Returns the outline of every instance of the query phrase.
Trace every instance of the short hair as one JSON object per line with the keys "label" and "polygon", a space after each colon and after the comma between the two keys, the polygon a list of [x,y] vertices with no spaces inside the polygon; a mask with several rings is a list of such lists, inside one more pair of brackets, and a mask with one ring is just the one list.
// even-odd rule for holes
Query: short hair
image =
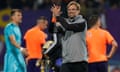
{"label": "short hair", "polygon": [[88,20],[88,29],[89,29],[94,26],[100,17],[101,16],[96,14],[91,16],[90,16]]}
{"label": "short hair", "polygon": [[40,16],[37,20],[38,23],[39,21],[40,20],[47,21],[47,18],[44,16]]}
{"label": "short hair", "polygon": [[68,3],[67,8],[71,6],[71,5],[75,5],[77,8],[77,10],[80,10],[80,4],[75,1],[70,1],[72,2]]}
{"label": "short hair", "polygon": [[48,19],[44,16],[41,16],[37,19],[40,20],[46,20]]}
{"label": "short hair", "polygon": [[19,12],[22,13],[22,10],[20,9],[12,9],[10,14],[11,14],[12,17],[15,13],[15,12]]}

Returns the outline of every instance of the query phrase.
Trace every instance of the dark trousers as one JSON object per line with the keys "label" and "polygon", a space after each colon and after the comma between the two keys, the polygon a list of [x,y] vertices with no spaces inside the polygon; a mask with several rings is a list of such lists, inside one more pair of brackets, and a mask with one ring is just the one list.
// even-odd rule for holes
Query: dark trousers
{"label": "dark trousers", "polygon": [[35,65],[37,60],[39,59],[32,59],[28,61],[27,70],[27,72],[40,72],[40,67],[38,67]]}
{"label": "dark trousers", "polygon": [[84,61],[83,62],[79,62],[69,63],[62,64],[60,72],[88,72],[88,63]]}
{"label": "dark trousers", "polygon": [[95,63],[89,63],[88,66],[88,72],[108,72],[108,66],[107,62],[97,62]]}

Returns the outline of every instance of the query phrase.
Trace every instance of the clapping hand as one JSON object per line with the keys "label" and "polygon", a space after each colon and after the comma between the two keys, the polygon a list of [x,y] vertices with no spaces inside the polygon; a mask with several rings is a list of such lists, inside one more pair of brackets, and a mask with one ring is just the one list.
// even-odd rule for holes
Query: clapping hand
{"label": "clapping hand", "polygon": [[51,9],[51,10],[53,14],[54,17],[55,15],[55,17],[60,15],[61,13],[61,6],[59,6],[54,4]]}

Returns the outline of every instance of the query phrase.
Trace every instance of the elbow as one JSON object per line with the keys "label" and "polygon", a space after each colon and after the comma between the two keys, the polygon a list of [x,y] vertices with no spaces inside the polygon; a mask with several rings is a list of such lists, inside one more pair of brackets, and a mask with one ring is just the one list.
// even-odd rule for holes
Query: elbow
{"label": "elbow", "polygon": [[114,40],[113,42],[113,46],[117,49],[118,48],[118,44],[117,41]]}
{"label": "elbow", "polygon": [[118,44],[116,44],[115,47],[118,48]]}

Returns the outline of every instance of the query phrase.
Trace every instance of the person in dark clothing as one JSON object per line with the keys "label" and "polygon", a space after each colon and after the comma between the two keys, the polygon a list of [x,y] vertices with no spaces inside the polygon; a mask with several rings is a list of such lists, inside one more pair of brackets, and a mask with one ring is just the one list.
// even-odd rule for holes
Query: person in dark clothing
{"label": "person in dark clothing", "polygon": [[81,16],[83,15],[79,15],[80,11],[80,7],[79,3],[75,2],[76,1],[71,1],[67,6],[68,18],[64,18],[60,16],[61,12],[60,13],[61,7],[57,5],[55,5],[51,8],[52,14],[53,12],[53,17],[52,19],[56,26],[61,28],[64,33],[61,39],[62,47],[62,66],[60,71],[63,72],[87,72],[88,68],[87,70],[88,66],[86,65],[88,65],[87,60],[87,54],[86,41],[85,43],[86,37],[85,39],[86,35],[87,27],[86,20]]}

